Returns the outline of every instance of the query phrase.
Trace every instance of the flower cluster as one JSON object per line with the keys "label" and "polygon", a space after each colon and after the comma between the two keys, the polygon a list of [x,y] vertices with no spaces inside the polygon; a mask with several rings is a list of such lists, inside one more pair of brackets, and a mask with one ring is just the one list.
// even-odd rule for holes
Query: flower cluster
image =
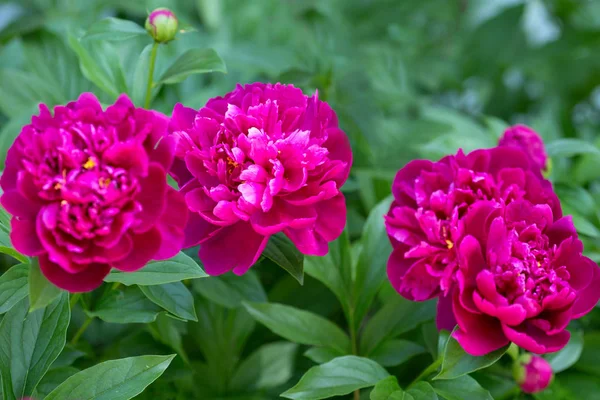
{"label": "flower cluster", "polygon": [[[316,96],[308,97],[292,86],[257,83],[238,87],[226,96],[212,99],[199,112],[177,104],[170,119],[157,112],[136,108],[124,94],[105,111],[93,94],[83,94],[77,101],[55,108],[53,115],[44,104],[30,125],[25,126],[8,152],[5,170],[0,181],[3,192],[0,202],[13,217],[11,239],[16,249],[25,255],[38,257],[41,271],[55,285],[72,292],[89,291],[99,286],[112,267],[127,272],[142,268],[148,261],[170,258],[183,248],[200,244],[199,255],[208,273],[214,275],[231,271],[241,275],[256,262],[271,235],[282,232],[305,254],[324,255],[328,250],[328,242],[337,238],[345,227],[346,207],[340,188],[348,177],[352,159],[348,138],[338,127],[337,117],[330,107]],[[182,188],[178,192],[166,183],[170,172]]]}
{"label": "flower cluster", "polygon": [[475,151],[465,155],[462,151],[435,162],[420,160],[411,162],[398,172],[393,184],[394,201],[386,218],[386,227],[394,249],[388,263],[388,276],[395,289],[406,298],[417,301],[438,297],[438,328],[452,330],[457,325],[454,336],[469,354],[483,355],[513,342],[534,353],[556,352],[567,343],[570,334],[565,329],[571,319],[580,317],[590,311],[600,297],[600,270],[596,264],[582,255],[583,247],[570,218],[562,216],[560,204],[549,182],[542,177],[540,170],[546,166],[546,157],[541,139],[527,127],[517,126],[508,130],[496,148]]}

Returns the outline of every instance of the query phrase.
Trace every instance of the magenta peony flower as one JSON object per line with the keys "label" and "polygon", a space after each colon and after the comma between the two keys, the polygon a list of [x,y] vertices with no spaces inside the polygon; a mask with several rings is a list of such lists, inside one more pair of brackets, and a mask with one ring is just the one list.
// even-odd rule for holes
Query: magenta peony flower
{"label": "magenta peony flower", "polygon": [[582,255],[583,247],[570,217],[556,219],[550,206],[546,204],[533,204],[526,200],[516,200],[505,206],[487,201],[479,201],[472,206],[464,218],[463,237],[458,243],[459,268],[456,274],[457,284],[448,295],[440,298],[440,310],[447,310],[444,318],[438,321],[440,328],[451,329],[458,323],[454,336],[467,352],[476,356],[486,354],[511,342],[531,352],[539,354],[557,351],[566,345],[570,336],[566,328],[570,320],[581,317],[592,309],[600,298],[600,268],[590,259]]}
{"label": "magenta peony flower", "polygon": [[345,225],[346,210],[344,197],[340,191],[349,174],[352,156],[348,138],[339,128],[336,113],[316,96],[307,97],[298,89],[290,85],[255,83],[238,87],[223,97],[213,98],[198,112],[178,104],[173,111],[172,124],[173,135],[179,138],[175,163],[172,172],[180,187],[191,213],[186,232],[185,247],[201,244],[199,256],[209,274],[216,275],[232,270],[237,274],[243,274],[257,261],[271,235],[283,231],[304,254],[323,255],[328,252],[328,243],[340,235]]}
{"label": "magenta peony flower", "polygon": [[524,354],[517,363],[515,370],[515,377],[522,390],[526,393],[537,393],[546,389],[550,384],[553,378],[553,373],[552,368],[548,361],[541,357],[529,354]]}
{"label": "magenta peony flower", "polygon": [[520,148],[527,154],[535,165],[542,170],[546,172],[548,165],[548,159],[542,138],[532,129],[524,125],[516,125],[507,129],[500,139],[498,144],[502,147],[506,146]]}
{"label": "magenta peony flower", "polygon": [[458,266],[457,261],[456,243],[463,234],[461,220],[472,204],[483,199],[503,204],[524,198],[536,204],[550,204],[553,213],[557,218],[561,216],[560,204],[549,183],[541,177],[539,170],[531,164],[525,153],[518,149],[507,147],[499,147],[487,150],[478,150],[466,155],[460,150],[455,156],[447,156],[437,162],[416,160],[409,163],[396,174],[392,189],[394,201],[386,218],[387,231],[394,248],[388,263],[388,276],[395,289],[407,299],[419,301],[430,299],[441,294],[447,294],[453,284]]}
{"label": "magenta peony flower", "polygon": [[16,249],[27,256],[38,256],[41,270],[48,279],[56,285],[71,292],[89,291],[99,286],[112,267],[125,271],[136,271],[152,259],[164,259],[174,256],[180,249],[183,242],[183,231],[187,218],[187,209],[181,195],[166,184],[166,174],[174,158],[175,140],[167,135],[168,120],[163,114],[135,108],[125,94],[104,111],[94,95],[87,93],[68,105],[55,107],[53,116],[45,105],[40,105],[40,116],[33,116],[31,125],[25,126],[8,152],[5,171],[0,181],[4,192],[1,198],[2,205],[13,215],[11,239]]}

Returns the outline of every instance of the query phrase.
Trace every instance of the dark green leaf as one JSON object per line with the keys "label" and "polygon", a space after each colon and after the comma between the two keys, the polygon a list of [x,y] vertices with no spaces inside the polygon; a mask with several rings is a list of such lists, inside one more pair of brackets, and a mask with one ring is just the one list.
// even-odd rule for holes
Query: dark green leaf
{"label": "dark green leaf", "polygon": [[29,259],[14,249],[10,240],[9,233],[8,233],[0,229],[0,253],[8,255],[14,258],[23,263],[29,263]]}
{"label": "dark green leaf", "polygon": [[359,256],[356,271],[355,287],[354,292],[357,300],[355,305],[356,310],[354,316],[356,324],[359,324],[362,319],[366,314],[375,296],[381,285],[386,278],[386,268],[388,259],[391,253],[392,248],[388,238],[384,222],[383,217],[389,210],[392,199],[389,197],[377,205],[370,213],[365,225],[361,241],[362,245],[362,250]]}
{"label": "dark green leaf", "polygon": [[189,76],[193,74],[216,72],[226,73],[227,71],[224,62],[214,50],[210,49],[189,49],[178,58],[162,75],[156,84],[170,84],[182,82]]}
{"label": "dark green leaf", "polygon": [[258,321],[277,334],[293,342],[298,343],[316,346],[331,347],[341,351],[346,352],[350,350],[350,341],[348,337],[339,327],[328,320],[318,315],[292,307],[279,304],[269,303],[252,303],[244,302],[244,305],[250,314]]}
{"label": "dark green leaf", "polygon": [[365,358],[354,356],[343,356],[335,359],[327,363],[311,368],[300,380],[296,385],[282,394],[281,396],[291,399],[315,400],[344,395],[348,394],[356,390],[372,386],[389,375],[382,367],[375,362]]}
{"label": "dark green leaf", "polygon": [[578,370],[594,374],[600,377],[600,365],[597,360],[600,358],[600,332],[596,331],[584,332],[584,350],[581,354],[579,359],[575,365]]}
{"label": "dark green leaf", "polygon": [[53,363],[51,368],[54,369],[58,368],[65,367],[72,365],[74,361],[84,356],[86,353],[83,352],[74,348],[69,345],[67,345],[60,354],[57,359]]}
{"label": "dark green leaf", "polygon": [[78,372],[79,372],[79,369],[68,366],[64,366],[66,367],[53,368],[46,373],[36,388],[34,398],[43,398],[49,394],[53,390],[62,383],[68,378]]}
{"label": "dark green leaf", "polygon": [[[152,50],[153,44],[149,44],[144,48],[139,57],[133,74],[132,95],[132,100],[136,106],[143,107],[145,99],[147,81],[148,77],[148,70],[151,52]],[[169,175],[168,178],[172,179]]]}
{"label": "dark green leaf", "polygon": [[297,347],[297,344],[286,342],[276,342],[267,344],[262,346],[253,353],[240,364],[232,378],[230,384],[231,389],[238,391],[251,391],[276,387],[286,383],[291,378],[293,371],[294,359]]}
{"label": "dark green leaf", "polygon": [[448,400],[462,400],[466,399],[473,400],[493,400],[493,398],[488,391],[481,387],[476,380],[467,375],[463,375],[455,379],[449,380],[437,380],[432,383],[432,387],[438,395],[442,396]]}
{"label": "dark green leaf", "polygon": [[67,331],[70,319],[70,313],[67,293],[63,293],[53,302],[46,307],[32,312],[28,312],[29,306],[28,299],[23,299],[7,313],[0,324],[0,372],[5,400],[13,400],[32,395],[37,385],[51,365],[61,352],[65,344]]}
{"label": "dark green leaf", "polygon": [[433,319],[436,309],[435,301],[419,302],[411,302],[398,295],[389,300],[380,311],[379,310],[367,324],[361,338],[361,351],[365,354],[369,355],[384,341],[395,337],[414,328],[424,322]]}
{"label": "dark green leaf", "polygon": [[388,367],[400,365],[416,355],[425,353],[426,352],[425,348],[418,344],[405,340],[394,339],[382,343],[369,357],[383,366]]}
{"label": "dark green leaf", "polygon": [[252,270],[241,276],[238,276],[231,273],[207,279],[197,280],[193,281],[193,287],[195,291],[211,301],[227,308],[236,308],[241,306],[242,301],[261,302],[266,302],[267,298],[266,294],[257,276]]}
{"label": "dark green leaf", "polygon": [[151,325],[149,325],[149,329],[154,338],[158,341],[165,344],[170,347],[178,353],[186,363],[189,363],[189,359],[183,347],[182,339],[182,335],[185,331],[185,324],[181,330],[183,322],[176,320],[167,314],[166,313],[162,313],[157,316],[156,321]]}
{"label": "dark green leaf", "polygon": [[124,324],[131,323],[148,323],[154,321],[161,310],[158,306],[146,298],[139,288],[133,287],[127,287],[123,290],[116,290],[111,292],[100,300],[93,311],[87,311],[88,315],[93,317],[97,317],[107,322]]}
{"label": "dark green leaf", "polygon": [[208,276],[194,260],[182,252],[170,259],[162,261],[151,261],[143,268],[137,271],[128,273],[113,271],[104,279],[107,282],[119,282],[127,286],[134,285],[146,286],[163,284],[181,281],[185,279],[192,279],[203,278]]}
{"label": "dark green leaf", "polygon": [[438,397],[434,390],[430,384],[426,382],[419,382],[406,391],[411,395],[414,400],[438,400]]}
{"label": "dark green leaf", "polygon": [[29,266],[25,264],[19,264],[14,266],[4,273],[0,278],[0,315],[8,311],[21,300],[27,296],[28,292],[28,282]]}
{"label": "dark green leaf", "polygon": [[60,289],[47,280],[45,276],[42,273],[39,266],[37,258],[32,258],[29,270],[29,280],[28,278],[29,288],[30,310],[32,311],[44,307],[49,304],[63,292]]}
{"label": "dark green leaf", "polygon": [[548,354],[546,357],[552,367],[552,370],[555,374],[563,371],[569,368],[578,361],[582,353],[584,347],[583,332],[581,331],[571,332],[571,338],[565,347],[561,350],[555,353]]}
{"label": "dark green leaf", "polygon": [[176,355],[161,356],[157,355],[148,355],[146,356],[134,357],[108,361],[99,364],[78,373],[70,377],[48,395],[44,400],[128,400],[139,394],[165,371]]}
{"label": "dark green leaf", "polygon": [[304,281],[304,274],[303,270],[304,258],[303,254],[299,252],[295,245],[282,232],[271,236],[267,245],[263,253],[263,255],[284,269],[302,285]]}
{"label": "dark green leaf", "polygon": [[168,311],[174,315],[186,320],[192,320],[197,321],[196,312],[194,306],[194,300],[192,295],[183,283],[179,282],[174,282],[160,285],[144,286],[140,286],[140,288],[145,295],[153,302]]}
{"label": "dark green leaf", "polygon": [[388,376],[388,377],[378,382],[373,389],[370,394],[370,400],[389,400],[396,399],[392,395],[396,394],[400,395],[399,399],[402,399],[402,390],[399,385],[395,376]]}
{"label": "dark green leaf", "polygon": [[486,355],[477,357],[466,353],[453,336],[450,336],[446,344],[443,359],[441,371],[434,379],[453,379],[490,366],[500,359],[507,352],[508,345],[505,346]]}
{"label": "dark green leaf", "polygon": [[131,21],[114,18],[106,18],[92,24],[82,38],[83,39],[96,40],[110,40],[117,41],[124,40],[148,34],[145,29],[139,25]]}

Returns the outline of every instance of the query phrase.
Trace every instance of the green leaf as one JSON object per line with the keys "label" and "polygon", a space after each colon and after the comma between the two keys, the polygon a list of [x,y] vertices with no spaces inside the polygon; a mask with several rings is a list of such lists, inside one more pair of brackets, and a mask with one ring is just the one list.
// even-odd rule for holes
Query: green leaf
{"label": "green leaf", "polygon": [[350,341],[348,337],[339,327],[328,320],[318,315],[292,307],[284,305],[272,303],[253,303],[243,302],[244,305],[252,317],[275,333],[293,342],[303,344],[316,346],[331,347],[344,352],[349,352],[350,348]]}
{"label": "green leaf", "polygon": [[99,364],[71,376],[48,395],[44,400],[128,400],[139,394],[165,371],[175,356],[171,355],[164,356],[154,355],[141,356],[108,361]]}
{"label": "green leaf", "polygon": [[412,302],[397,295],[389,300],[369,321],[366,325],[360,340],[361,351],[365,354],[370,355],[377,347],[386,340],[395,337],[416,327],[422,323],[431,319],[435,316],[436,308],[435,301],[419,302]]}
{"label": "green leaf", "polygon": [[331,361],[335,358],[340,357],[346,354],[338,350],[326,347],[312,347],[305,352],[304,355],[316,363],[320,364]]}
{"label": "green leaf", "polygon": [[25,264],[19,264],[12,267],[1,276],[0,277],[0,315],[8,311],[17,303],[27,296],[28,292],[28,284],[29,266]]}
{"label": "green leaf", "polygon": [[194,306],[194,300],[192,295],[183,283],[179,282],[174,282],[160,285],[144,286],[140,286],[140,288],[145,295],[153,302],[168,311],[174,315],[186,320],[190,320],[197,321],[196,312]]}
{"label": "green leaf", "polygon": [[23,299],[7,313],[0,324],[0,372],[5,400],[13,400],[32,395],[35,388],[51,365],[61,352],[65,344],[67,331],[70,319],[70,313],[67,293],[64,293],[47,307],[28,313],[29,305],[28,299]]}
{"label": "green leaf", "polygon": [[480,386],[476,380],[466,374],[455,379],[449,380],[437,380],[432,383],[432,387],[438,395],[442,396],[448,400],[462,400],[466,399],[473,400],[493,400],[493,398],[489,392]]}
{"label": "green leaf", "polygon": [[[147,81],[148,77],[148,72],[150,57],[153,45],[154,44],[149,44],[142,51],[137,61],[133,75],[132,94],[132,100],[135,105],[139,107],[143,107],[145,99]],[[172,179],[169,175],[168,178]]]}
{"label": "green leaf", "polygon": [[125,40],[148,34],[144,28],[132,21],[115,18],[106,18],[92,24],[82,38],[82,39],[95,40],[111,40],[116,41]]}
{"label": "green leaf", "polygon": [[426,349],[420,345],[411,341],[394,339],[387,341],[381,344],[369,357],[384,367],[390,367],[400,365],[416,355],[425,353]]}
{"label": "green leaf", "polygon": [[30,265],[29,276],[28,280],[29,284],[30,311],[45,307],[60,295],[63,291],[48,281],[41,271],[38,262],[37,258],[33,258]]}
{"label": "green leaf", "polygon": [[500,359],[506,352],[509,346],[507,345],[486,355],[477,357],[466,353],[454,337],[451,335],[446,343],[441,370],[439,374],[433,378],[434,380],[445,379],[453,379],[490,366]]}
{"label": "green leaf", "polygon": [[592,143],[578,139],[570,138],[565,138],[559,139],[546,144],[546,151],[549,157],[569,157],[581,154],[585,154],[587,153],[597,155],[595,156],[600,156],[600,150]]}
{"label": "green leaf", "polygon": [[232,377],[230,384],[230,388],[235,391],[252,391],[276,387],[285,384],[291,377],[293,373],[294,360],[297,347],[297,344],[286,342],[277,342],[264,345],[259,348],[241,363]]}
{"label": "green leaf", "polygon": [[189,359],[183,347],[182,338],[182,334],[185,328],[182,329],[183,322],[176,320],[165,313],[161,313],[157,317],[156,321],[152,324],[148,326],[149,329],[154,338],[158,341],[165,344],[175,350],[182,358],[185,362],[189,364]]}
{"label": "green leaf", "polygon": [[182,82],[190,75],[195,74],[214,72],[219,72],[226,73],[227,71],[223,61],[213,49],[189,49],[175,60],[171,66],[164,72],[156,84],[172,84]]}
{"label": "green leaf", "polygon": [[69,35],[69,44],[72,50],[77,54],[82,74],[99,88],[115,99],[121,92],[117,86],[112,76],[97,62],[95,57],[87,50],[75,36]]}
{"label": "green leaf", "polygon": [[67,344],[63,350],[55,361],[52,365],[52,369],[58,368],[65,367],[72,365],[74,361],[86,355],[87,354],[83,352],[74,348]]}
{"label": "green leaf", "polygon": [[104,280],[106,282],[118,282],[128,286],[133,285],[147,286],[156,285],[181,281],[185,279],[192,279],[203,278],[208,276],[194,260],[182,252],[170,259],[161,261],[151,261],[143,268],[137,271],[127,273],[115,271],[111,272]]}
{"label": "green leaf", "polygon": [[378,382],[373,389],[370,394],[370,400],[391,400],[396,398],[402,399],[403,398],[398,396],[392,397],[396,392],[402,395],[402,390],[399,385],[395,376],[388,376],[388,377]]}
{"label": "green leaf", "polygon": [[438,400],[438,397],[433,388],[429,383],[421,381],[417,383],[409,389],[408,388],[407,393],[411,395],[414,400]]}
{"label": "green leaf", "polygon": [[155,321],[157,316],[161,310],[159,307],[145,297],[141,290],[135,287],[126,287],[123,291],[118,290],[112,291],[106,296],[100,299],[93,311],[86,311],[89,316],[93,317],[97,317],[107,322],[124,324],[133,323],[147,323]]}
{"label": "green leaf", "polygon": [[575,365],[576,370],[584,371],[600,377],[600,363],[598,363],[598,359],[600,359],[600,331],[592,331],[590,332],[584,332],[584,347],[585,351],[582,352],[579,359]]}
{"label": "green leaf", "polygon": [[578,361],[582,353],[584,347],[583,332],[581,331],[576,331],[571,333],[571,338],[565,347],[561,350],[555,353],[548,354],[545,358],[546,358],[552,367],[552,370],[555,374],[563,371],[569,368]]}
{"label": "green leaf", "polygon": [[281,396],[291,399],[315,400],[344,395],[348,394],[356,390],[372,386],[389,375],[383,368],[375,362],[365,358],[354,356],[343,356],[335,359],[327,363],[309,369],[295,386],[283,393]]}
{"label": "green leaf", "polygon": [[243,301],[260,302],[266,302],[267,298],[266,294],[259,279],[253,271],[250,271],[240,277],[231,273],[218,276],[208,278],[210,279],[194,280],[193,287],[196,292],[213,302],[227,308],[240,308]]}
{"label": "green leaf", "polygon": [[279,233],[271,236],[266,247],[263,252],[263,255],[284,269],[302,285],[304,281],[304,275],[303,268],[304,260],[304,255],[298,251],[296,247],[290,239],[282,233]]}
{"label": "green leaf", "polygon": [[0,253],[8,255],[14,258],[23,263],[29,263],[29,259],[25,256],[20,253],[13,248],[9,235],[9,233],[2,230],[0,230]]}
{"label": "green leaf", "polygon": [[392,199],[390,196],[378,204],[371,212],[365,224],[361,241],[362,247],[357,263],[354,293],[357,299],[355,309],[354,320],[356,324],[360,323],[367,312],[375,296],[381,285],[387,276],[386,272],[387,262],[392,250],[387,234],[383,218],[389,210]]}

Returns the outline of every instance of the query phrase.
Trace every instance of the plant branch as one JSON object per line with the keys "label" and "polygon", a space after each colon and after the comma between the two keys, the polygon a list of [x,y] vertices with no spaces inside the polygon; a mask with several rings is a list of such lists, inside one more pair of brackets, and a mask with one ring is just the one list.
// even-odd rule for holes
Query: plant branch
{"label": "plant branch", "polygon": [[159,43],[158,42],[154,42],[151,52],[150,60],[148,77],[147,84],[144,108],[148,109],[150,107],[152,94],[153,80],[155,65],[157,55],[157,51]]}

